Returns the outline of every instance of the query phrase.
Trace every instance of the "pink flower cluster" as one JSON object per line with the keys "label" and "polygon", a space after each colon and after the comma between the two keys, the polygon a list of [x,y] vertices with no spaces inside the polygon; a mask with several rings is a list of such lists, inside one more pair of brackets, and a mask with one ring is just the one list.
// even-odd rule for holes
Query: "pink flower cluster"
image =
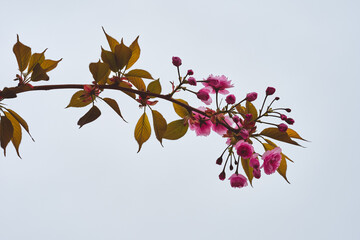
{"label": "pink flower cluster", "polygon": [[[227,94],[230,92],[226,89],[233,87],[230,80],[225,76],[224,75],[218,76],[211,75],[203,82],[204,88],[200,89],[197,94],[197,97],[206,104],[208,105],[212,103],[212,98],[211,100],[210,94],[220,93],[221,94]],[[234,101],[235,103],[235,98],[229,97],[231,98],[227,100]]]}

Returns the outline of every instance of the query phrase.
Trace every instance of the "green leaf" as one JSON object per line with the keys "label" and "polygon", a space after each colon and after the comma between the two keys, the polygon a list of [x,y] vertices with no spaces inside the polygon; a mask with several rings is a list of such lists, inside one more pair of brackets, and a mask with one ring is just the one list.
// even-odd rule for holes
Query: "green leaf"
{"label": "green leaf", "polygon": [[183,119],[179,119],[169,123],[167,126],[167,129],[163,137],[165,139],[171,140],[175,140],[179,139],[185,135],[188,129],[188,125]]}
{"label": "green leaf", "polygon": [[133,42],[130,46],[129,48],[131,49],[132,53],[131,57],[126,68],[127,69],[128,69],[133,66],[134,63],[139,59],[140,55],[140,48],[138,42],[139,35]]}
{"label": "green leaf", "polygon": [[246,112],[252,114],[252,120],[254,121],[258,116],[258,115],[257,111],[255,107],[251,102],[247,101],[246,102]]}
{"label": "green leaf", "polygon": [[4,150],[4,154],[6,157],[6,148],[8,144],[11,140],[13,136],[13,133],[14,129],[12,124],[10,120],[5,116],[1,116],[0,129],[0,136],[1,146]]}
{"label": "green leaf", "polygon": [[162,146],[162,139],[166,131],[167,127],[167,123],[165,119],[162,115],[162,114],[155,110],[152,110],[153,122],[154,129],[156,137],[161,144]]}
{"label": "green leaf", "polygon": [[19,151],[19,147],[22,139],[22,133],[20,124],[9,112],[5,112],[6,117],[10,120],[13,127],[13,136],[11,140],[14,147],[19,157],[21,158]]}
{"label": "green leaf", "polygon": [[109,98],[103,98],[103,100],[118,114],[126,123],[126,121],[123,117],[121,113],[120,109],[116,101],[116,100]]}
{"label": "green leaf", "polygon": [[123,69],[128,63],[131,57],[132,53],[130,48],[126,46],[122,43],[118,45],[116,45],[115,50],[115,56],[117,64],[118,69]]}
{"label": "green leaf", "polygon": [[110,51],[105,50],[102,48],[101,47],[102,51],[101,54],[101,58],[104,63],[108,64],[110,69],[114,72],[117,72],[119,69],[117,65],[116,56],[115,58],[115,53],[114,53]]}
{"label": "green leaf", "polygon": [[100,60],[96,63],[90,63],[89,66],[90,71],[96,83],[101,84],[99,85],[104,85],[106,82],[110,73],[110,69],[108,64],[100,62]]}
{"label": "green leaf", "polygon": [[48,72],[52,70],[57,67],[58,63],[63,60],[62,59],[62,57],[61,59],[57,61],[48,59],[46,59],[42,62],[40,66],[44,69],[45,72]]}
{"label": "green leaf", "polygon": [[137,77],[149,79],[153,79],[152,75],[148,72],[145,70],[139,69],[135,69],[133,70],[132,70],[125,74],[126,77]]}
{"label": "green leaf", "polygon": [[304,141],[308,141],[306,140],[301,137],[300,136],[295,130],[288,128],[286,132],[289,136],[290,138],[294,138],[299,139]]}
{"label": "green leaf", "polygon": [[92,107],[84,116],[80,118],[77,124],[81,127],[78,128],[80,128],[86,124],[87,124],[95,120],[101,115],[101,111],[96,106],[92,106]]}
{"label": "green leaf", "polygon": [[158,80],[154,80],[156,81],[153,81],[148,84],[147,91],[152,93],[159,94],[160,94],[162,89],[161,88],[160,81]]}
{"label": "green leaf", "polygon": [[44,54],[47,49],[46,49],[41,53],[33,53],[30,59],[29,65],[28,68],[28,73],[27,71],[28,75],[34,68],[37,64],[41,65],[44,62],[45,58]]}
{"label": "green leaf", "polygon": [[[180,117],[185,118],[185,117],[190,115],[190,114],[187,110],[187,109],[175,103],[173,103],[173,106],[175,111]],[[186,100],[178,99],[174,99],[176,100],[187,105],[188,105],[188,102],[184,101]]]}
{"label": "green leaf", "polygon": [[19,115],[14,111],[10,109],[6,108],[5,108],[20,124],[27,132],[33,141],[34,141],[33,137],[31,136],[27,122]]}
{"label": "green leaf", "polygon": [[249,163],[250,159],[247,159],[241,158],[242,168],[243,166],[244,171],[246,174],[249,180],[251,186],[252,186],[253,174],[253,168],[249,166]]}
{"label": "green leaf", "polygon": [[81,91],[76,92],[72,97],[70,101],[70,102],[66,108],[71,107],[82,107],[86,106],[92,102],[94,100],[86,98],[87,94],[84,90],[79,90]]}
{"label": "green leaf", "polygon": [[134,136],[139,145],[138,153],[140,151],[143,144],[144,143],[148,140],[151,134],[151,127],[147,116],[146,113],[143,113],[136,125],[134,133]]}
{"label": "green leaf", "polygon": [[108,43],[112,52],[115,52],[115,49],[116,45],[119,45],[119,42],[106,33],[104,28],[102,26],[103,31],[106,36]]}
{"label": "green leaf", "polygon": [[127,78],[131,84],[132,83],[138,90],[143,91],[147,90],[146,89],[146,86],[143,80],[141,79],[143,78],[137,77],[127,77]]}
{"label": "green leaf", "polygon": [[289,143],[295,145],[302,146],[296,142],[292,140],[286,132],[282,132],[277,128],[266,128],[259,134],[265,136],[281,141]]}
{"label": "green leaf", "polygon": [[19,37],[17,34],[17,41],[15,45],[13,47],[13,51],[16,57],[20,72],[22,72],[27,68],[31,55],[31,48],[23,44],[19,41]]}
{"label": "green leaf", "polygon": [[31,81],[35,81],[34,82],[42,80],[49,80],[49,76],[47,75],[45,70],[43,69],[42,68],[39,63],[37,63],[34,68],[31,76]]}
{"label": "green leaf", "polygon": [[[281,154],[281,160],[279,168],[277,170],[278,173],[290,184],[286,176],[287,166],[286,157],[282,152]],[[273,145],[265,143],[262,143],[263,146],[266,151],[271,150],[275,148]]]}

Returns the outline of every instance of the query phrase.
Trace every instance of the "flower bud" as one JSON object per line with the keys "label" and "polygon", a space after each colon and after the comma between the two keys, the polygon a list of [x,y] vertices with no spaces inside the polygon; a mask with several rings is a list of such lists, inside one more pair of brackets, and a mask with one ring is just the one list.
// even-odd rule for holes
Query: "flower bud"
{"label": "flower bud", "polygon": [[252,115],[251,113],[245,115],[245,120],[247,121],[251,121],[253,116]]}
{"label": "flower bud", "polygon": [[278,125],[278,128],[280,132],[287,132],[285,131],[289,128],[288,127],[286,124],[282,123]]}
{"label": "flower bud", "polygon": [[216,161],[217,166],[218,165],[221,165],[223,160],[221,155]]}
{"label": "flower bud", "polygon": [[236,115],[234,116],[232,117],[234,118],[232,118],[235,123],[236,123],[240,122],[240,118]]}
{"label": "flower bud", "polygon": [[291,118],[287,118],[286,121],[288,124],[293,125],[295,121],[293,121],[295,120]]}
{"label": "flower bud", "polygon": [[272,87],[268,87],[266,90],[266,95],[273,95],[275,93],[276,89]]}
{"label": "flower bud", "polygon": [[233,169],[233,165],[231,164],[229,168],[231,172]]}
{"label": "flower bud", "polygon": [[257,179],[259,179],[261,176],[261,170],[259,169],[253,169],[253,176]]}
{"label": "flower bud", "polygon": [[231,94],[227,96],[225,100],[228,104],[234,104],[236,100],[236,97],[232,94]]}
{"label": "flower bud", "polygon": [[205,101],[209,100],[210,96],[208,91],[204,88],[202,89],[200,89],[197,94],[197,98],[203,101]]}
{"label": "flower bud", "polygon": [[181,59],[178,57],[174,57],[176,56],[172,57],[172,62],[174,66],[179,67],[182,63]]}
{"label": "flower bud", "polygon": [[280,114],[280,116],[281,120],[285,120],[283,121],[287,120],[287,116],[283,114]]}
{"label": "flower bud", "polygon": [[219,174],[219,178],[222,182],[226,177],[226,175],[224,171],[223,171]]}
{"label": "flower bud", "polygon": [[286,108],[285,111],[289,113],[291,112],[291,109],[290,108]]}
{"label": "flower bud", "polygon": [[197,84],[196,79],[194,77],[190,77],[188,80],[188,83],[191,85],[196,86]]}
{"label": "flower bud", "polygon": [[279,100],[280,98],[279,97],[275,97],[275,100]]}
{"label": "flower bud", "polygon": [[192,69],[190,69],[187,71],[187,75],[193,75],[194,73]]}
{"label": "flower bud", "polygon": [[251,102],[257,99],[257,93],[255,92],[251,92],[253,93],[248,93],[246,97],[246,100],[250,102]]}

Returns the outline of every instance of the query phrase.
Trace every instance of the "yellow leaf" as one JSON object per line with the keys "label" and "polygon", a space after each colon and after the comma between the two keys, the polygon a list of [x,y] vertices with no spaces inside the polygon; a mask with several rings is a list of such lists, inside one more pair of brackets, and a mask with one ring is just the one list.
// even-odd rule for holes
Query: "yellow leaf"
{"label": "yellow leaf", "polygon": [[22,139],[22,133],[20,124],[9,112],[5,112],[6,117],[11,121],[13,128],[13,136],[11,140],[14,147],[19,157],[21,158],[19,151],[19,147]]}
{"label": "yellow leaf", "polygon": [[36,65],[37,64],[41,65],[44,62],[45,58],[44,54],[47,49],[46,49],[41,53],[35,53],[31,55],[33,56],[31,56],[28,68],[28,72],[27,72],[28,74],[33,70]]}
{"label": "yellow leaf", "polygon": [[151,132],[151,127],[147,116],[146,113],[143,113],[143,114],[138,121],[135,128],[134,135],[135,138],[139,145],[138,153],[140,151],[143,144],[144,143],[150,138]]}
{"label": "yellow leaf", "polygon": [[85,96],[87,96],[85,91],[83,90],[79,90],[81,91],[76,92],[72,97],[70,101],[70,102],[66,108],[71,107],[82,107],[86,106],[92,102],[93,100],[94,99],[85,98]]}
{"label": "yellow leaf", "polygon": [[133,66],[134,63],[139,59],[140,55],[140,48],[138,42],[139,35],[133,42],[130,46],[129,48],[131,49],[132,53],[131,57],[126,68],[127,69],[128,69]]}
{"label": "yellow leaf", "polygon": [[185,135],[188,129],[188,125],[186,122],[184,125],[184,121],[183,119],[179,119],[169,123],[167,126],[167,129],[163,137],[165,139],[171,140],[175,140],[179,139]]}
{"label": "yellow leaf", "polygon": [[119,69],[117,65],[116,56],[115,58],[115,53],[114,53],[110,51],[105,50],[102,47],[101,58],[102,59],[104,63],[108,64],[110,69],[114,72],[117,72]]}
{"label": "yellow leaf", "polygon": [[251,102],[247,101],[246,102],[246,112],[252,114],[252,120],[254,121],[258,116],[258,115],[257,111],[255,107]]}
{"label": "yellow leaf", "polygon": [[253,174],[253,168],[249,166],[249,161],[251,160],[247,159],[241,158],[242,168],[243,166],[244,171],[246,174],[249,180],[251,186],[252,186]]}
{"label": "yellow leaf", "polygon": [[33,141],[34,141],[34,140],[29,131],[29,128],[27,122],[19,115],[14,111],[10,109],[6,108],[5,108],[20,124],[27,132]]}
{"label": "yellow leaf", "polygon": [[98,62],[89,64],[89,68],[96,83],[98,83],[101,85],[105,84],[107,80],[110,73],[110,69],[108,64],[100,62],[100,59]]}
{"label": "yellow leaf", "polygon": [[130,82],[131,83],[139,90],[141,91],[145,91],[146,87],[146,86],[143,80],[141,79],[143,78],[137,77],[127,77],[127,78]]}
{"label": "yellow leaf", "polygon": [[41,67],[43,68],[45,72],[48,72],[52,70],[57,67],[58,63],[63,60],[62,59],[61,57],[61,59],[57,61],[48,59],[46,59],[41,63]]}
{"label": "yellow leaf", "polygon": [[162,146],[162,139],[166,131],[167,127],[167,123],[165,119],[162,115],[162,114],[155,110],[152,110],[153,122],[154,129],[156,137],[161,144]]}
{"label": "yellow leaf", "polygon": [[236,106],[237,111],[242,115],[245,116],[247,112],[245,107],[244,107],[239,104],[239,105]]}
{"label": "yellow leaf", "polygon": [[6,157],[6,148],[8,144],[11,140],[13,136],[13,133],[14,129],[12,124],[10,120],[5,116],[1,116],[0,129],[0,136],[1,146],[4,150],[4,154]]}
{"label": "yellow leaf", "polygon": [[[185,118],[186,116],[190,115],[186,108],[183,107],[175,103],[173,103],[173,106],[175,111],[180,117]],[[188,105],[188,102],[184,101],[186,100],[178,99],[174,99],[176,100],[187,105]]]}
{"label": "yellow leaf", "polygon": [[137,77],[149,79],[153,79],[152,75],[147,71],[142,69],[135,69],[130,71],[126,74],[124,75],[127,77]]}
{"label": "yellow leaf", "polygon": [[19,37],[17,34],[17,42],[13,47],[13,51],[16,57],[18,64],[20,72],[22,72],[27,68],[31,55],[31,48],[23,44],[19,41]]}
{"label": "yellow leaf", "polygon": [[106,36],[108,43],[112,52],[113,52],[114,54],[115,50],[116,45],[119,45],[119,42],[106,33],[104,28],[102,26],[103,31]]}
{"label": "yellow leaf", "polygon": [[131,55],[132,53],[130,48],[126,46],[122,43],[118,45],[116,45],[115,50],[115,55],[117,66],[119,70],[123,69],[128,63],[131,57]]}
{"label": "yellow leaf", "polygon": [[123,117],[121,113],[120,109],[116,101],[116,100],[109,98],[103,98],[103,100],[118,114],[126,123],[126,121]]}
{"label": "yellow leaf", "polygon": [[301,137],[300,136],[295,130],[288,128],[286,132],[289,136],[289,137],[299,139],[304,141],[308,141],[306,140]]}
{"label": "yellow leaf", "polygon": [[296,142],[292,140],[286,132],[282,132],[277,128],[266,128],[259,134],[265,136],[281,141],[289,143],[295,145],[302,146]]}
{"label": "yellow leaf", "polygon": [[161,90],[161,86],[159,80],[155,80],[148,84],[147,91],[152,93],[159,94],[160,94],[162,89]]}

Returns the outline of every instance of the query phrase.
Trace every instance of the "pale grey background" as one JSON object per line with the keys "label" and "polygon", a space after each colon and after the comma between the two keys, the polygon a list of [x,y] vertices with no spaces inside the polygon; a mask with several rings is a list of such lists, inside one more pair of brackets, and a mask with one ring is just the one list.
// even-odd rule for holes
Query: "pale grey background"
{"label": "pale grey background", "polygon": [[[360,52],[359,21],[359,1],[306,0],[302,1],[283,0],[249,1],[239,0],[207,1],[2,1],[0,11],[0,65],[1,87],[12,85],[18,67],[11,49],[19,33],[22,42],[39,52],[48,47],[46,56],[52,59],[65,58],[58,68],[50,73],[51,83],[88,83],[92,79],[87,65],[100,57],[100,45],[108,47],[100,26],[105,26],[108,33],[128,44],[139,34],[142,55],[135,67],[147,69],[162,81],[164,90],[169,90],[168,81],[176,79],[176,72],[171,63],[171,56],[180,56],[183,60],[183,72],[192,67],[198,78],[214,74],[225,74],[237,85],[232,91],[240,97],[251,91],[258,91],[262,97],[266,86],[275,86],[281,99],[279,105],[293,108],[291,116],[297,121],[293,128],[312,143],[305,143],[306,149],[282,145],[284,152],[296,161],[288,167],[289,186],[279,175],[265,176],[254,184],[254,188],[232,189],[227,181],[221,182],[217,178],[221,168],[213,163],[225,147],[223,139],[213,133],[209,138],[198,137],[192,132],[178,142],[165,141],[163,149],[153,136],[138,155],[132,129],[141,113],[135,103],[122,94],[112,92],[105,95],[117,98],[128,124],[124,123],[106,105],[98,104],[104,113],[99,120],[79,130],[76,125],[77,119],[85,113],[85,109],[64,109],[74,90],[22,94],[18,99],[5,101],[9,106],[20,113],[29,123],[35,144],[25,134],[21,147],[22,159],[18,159],[14,150],[9,146],[8,156],[0,158],[0,240],[28,239],[226,239],[360,239],[359,220],[359,159],[358,155],[359,113],[358,101]],[[159,109],[165,110],[169,119],[176,119],[170,104],[160,104]],[[201,105],[194,98],[193,105]]]}

